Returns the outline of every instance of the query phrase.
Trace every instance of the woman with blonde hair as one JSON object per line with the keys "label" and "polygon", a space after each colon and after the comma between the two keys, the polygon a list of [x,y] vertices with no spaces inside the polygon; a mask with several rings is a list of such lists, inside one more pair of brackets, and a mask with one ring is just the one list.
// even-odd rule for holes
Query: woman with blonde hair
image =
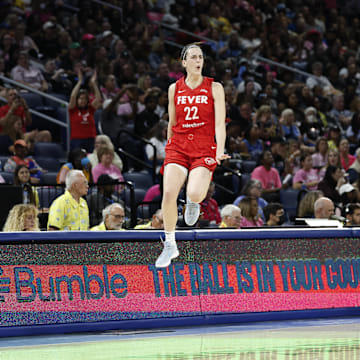
{"label": "woman with blonde hair", "polygon": [[260,138],[264,140],[268,140],[276,136],[278,130],[277,127],[277,122],[275,117],[272,113],[271,108],[269,105],[261,105],[257,111],[256,114],[256,120],[259,126],[260,132]]}
{"label": "woman with blonde hair", "polygon": [[313,218],[314,216],[314,204],[316,200],[323,196],[324,196],[323,192],[319,190],[314,190],[306,193],[306,194],[300,201],[298,205],[297,216],[300,218]]}
{"label": "woman with blonde hair", "polygon": [[9,213],[3,229],[4,232],[27,231],[40,231],[38,217],[38,211],[34,205],[30,204],[17,204],[11,209]]}
{"label": "woman with blonde hair", "polygon": [[[101,135],[97,135],[95,139],[94,146],[94,151],[86,157],[90,160],[91,166],[93,169],[99,162],[97,153],[101,147],[107,147],[114,151],[114,146],[109,136],[103,134]],[[121,159],[115,151],[114,153],[114,158],[112,164],[119,168],[120,172],[122,170],[123,166],[123,164]]]}

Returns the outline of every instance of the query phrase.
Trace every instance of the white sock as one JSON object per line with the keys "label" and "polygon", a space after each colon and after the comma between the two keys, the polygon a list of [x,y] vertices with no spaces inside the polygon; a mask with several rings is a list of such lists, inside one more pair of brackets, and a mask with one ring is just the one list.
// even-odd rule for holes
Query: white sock
{"label": "white sock", "polygon": [[165,241],[168,242],[175,242],[175,231],[165,231]]}

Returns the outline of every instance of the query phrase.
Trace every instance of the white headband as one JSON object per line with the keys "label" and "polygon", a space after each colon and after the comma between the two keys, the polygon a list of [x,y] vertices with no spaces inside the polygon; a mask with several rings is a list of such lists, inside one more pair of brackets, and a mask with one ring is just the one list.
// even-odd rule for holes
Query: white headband
{"label": "white headband", "polygon": [[194,44],[191,44],[193,45],[188,45],[190,46],[186,47],[183,49],[182,60],[185,60],[188,50],[192,48],[197,48],[201,49],[198,45]]}

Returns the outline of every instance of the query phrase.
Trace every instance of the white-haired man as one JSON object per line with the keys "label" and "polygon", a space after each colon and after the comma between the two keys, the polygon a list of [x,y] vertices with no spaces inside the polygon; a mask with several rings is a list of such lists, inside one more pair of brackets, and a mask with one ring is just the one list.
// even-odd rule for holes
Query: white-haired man
{"label": "white-haired man", "polygon": [[219,227],[222,228],[232,227],[233,228],[238,228],[240,227],[241,215],[241,209],[237,206],[232,204],[228,204],[223,207],[220,213],[222,220],[222,221]]}
{"label": "white-haired man", "polygon": [[89,230],[89,211],[87,201],[81,197],[87,194],[89,186],[86,178],[81,170],[71,170],[67,175],[65,181],[66,189],[65,193],[54,200],[50,207],[49,212],[48,224],[47,225],[48,230]]}
{"label": "white-haired man", "polygon": [[90,229],[92,231],[97,231],[118,230],[125,230],[122,227],[124,220],[125,216],[125,212],[123,207],[121,204],[117,203],[113,203],[104,208],[102,212],[103,220],[99,225],[95,226]]}
{"label": "white-haired man", "polygon": [[332,200],[326,197],[321,197],[315,201],[314,206],[314,210],[315,218],[322,219],[329,219],[335,212],[335,208],[334,204]]}

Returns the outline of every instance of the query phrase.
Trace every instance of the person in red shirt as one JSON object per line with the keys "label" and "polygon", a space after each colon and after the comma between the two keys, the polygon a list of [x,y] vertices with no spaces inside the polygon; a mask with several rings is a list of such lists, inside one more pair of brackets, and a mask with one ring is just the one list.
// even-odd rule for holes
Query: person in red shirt
{"label": "person in red shirt", "polygon": [[93,90],[96,98],[90,103],[89,99],[89,95],[87,91],[83,89],[80,89],[83,81],[83,75],[81,70],[78,70],[78,81],[72,91],[68,108],[69,114],[71,131],[70,134],[71,143],[70,145],[71,149],[78,148],[85,148],[89,152],[93,152],[94,140],[96,136],[96,130],[94,114],[97,109],[101,106],[101,95],[96,82],[97,75],[95,70],[92,76],[89,83]]}
{"label": "person in red shirt", "polygon": [[165,233],[164,249],[156,261],[155,266],[161,268],[169,266],[172,260],[179,255],[175,239],[175,230],[178,217],[177,200],[178,195],[183,185],[187,179],[187,203],[184,216],[185,222],[190,226],[194,225],[198,219],[200,212],[200,203],[205,197],[216,165],[229,157],[224,151],[226,131],[225,126],[225,116],[226,112],[224,90],[222,85],[202,75],[204,60],[203,52],[198,44],[191,44],[184,47],[181,54],[182,64],[188,74],[169,86],[168,94],[169,104],[169,112],[168,141],[165,151],[162,207]]}
{"label": "person in red shirt", "polygon": [[[35,129],[27,132],[26,128],[32,124],[32,117],[28,106],[26,100],[19,95],[16,89],[12,88],[8,88],[5,95],[8,103],[5,105],[0,107],[0,132],[9,135],[9,129],[11,134],[15,131],[14,126],[15,122],[20,119],[21,123],[20,127],[17,127],[16,132],[19,132],[20,138],[24,138],[30,145],[30,150],[32,150],[33,144],[37,142],[52,142],[52,136],[49,130],[40,130]],[[11,135],[10,137],[14,142],[15,140]]]}
{"label": "person in red shirt", "polygon": [[5,97],[6,95],[7,104],[0,107],[0,132],[2,132],[4,125],[8,122],[9,116],[16,115],[22,119],[22,129],[25,134],[26,130],[26,127],[31,125],[32,121],[31,114],[28,106],[25,99],[20,97],[16,89],[12,88],[7,88]]}
{"label": "person in red shirt", "polygon": [[208,220],[210,224],[220,224],[221,222],[221,217],[217,201],[213,198],[213,196],[215,192],[215,183],[211,182],[209,186],[209,188],[205,198],[200,204],[202,213],[201,218],[205,220]]}

